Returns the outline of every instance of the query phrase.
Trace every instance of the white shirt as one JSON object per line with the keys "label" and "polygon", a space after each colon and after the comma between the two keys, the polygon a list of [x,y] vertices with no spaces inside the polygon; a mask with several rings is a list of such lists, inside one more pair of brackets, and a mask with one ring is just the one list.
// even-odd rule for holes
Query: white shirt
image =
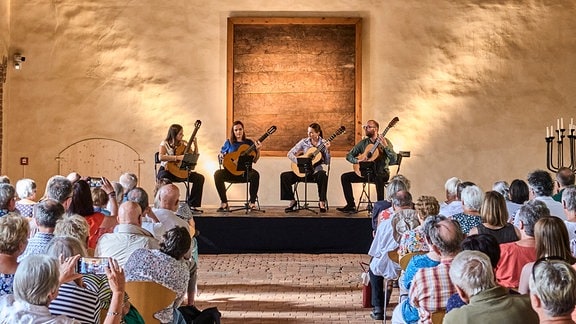
{"label": "white shirt", "polygon": [[398,243],[394,240],[393,233],[392,218],[381,221],[377,228],[375,235],[368,254],[373,257],[370,263],[370,268],[373,273],[378,276],[381,276],[387,279],[396,279],[400,273],[400,269],[399,265],[388,257],[388,252],[398,249]]}
{"label": "white shirt", "polygon": [[443,203],[443,204],[440,208],[439,214],[448,217],[452,216],[456,214],[463,213],[463,209],[462,202],[458,200],[455,200],[448,204]]}
{"label": "white shirt", "polygon": [[52,324],[78,324],[79,322],[62,315],[58,316],[54,316],[50,314],[48,307],[44,306],[30,304],[23,301],[18,301],[14,300],[14,295],[5,295],[0,297],[0,323],[8,323],[31,324],[39,323]]}
{"label": "white shirt", "polygon": [[556,201],[550,196],[540,196],[533,199],[535,199],[544,202],[550,211],[551,216],[555,216],[560,218],[564,220],[566,220],[566,216],[565,216],[563,207],[561,203]]}
{"label": "white shirt", "polygon": [[95,249],[95,257],[111,257],[117,260],[119,265],[123,267],[129,256],[138,248],[155,249],[159,249],[159,245],[158,240],[153,237],[151,233],[136,225],[128,224],[118,224],[115,228],[113,233],[108,233],[101,236]]}

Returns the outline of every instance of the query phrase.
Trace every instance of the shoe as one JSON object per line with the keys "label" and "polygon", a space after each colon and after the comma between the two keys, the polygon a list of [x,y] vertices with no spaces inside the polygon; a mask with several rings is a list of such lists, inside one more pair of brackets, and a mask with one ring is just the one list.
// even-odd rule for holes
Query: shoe
{"label": "shoe", "polygon": [[227,204],[226,206],[222,207],[224,206],[219,207],[217,210],[217,212],[229,212],[229,207]]}
{"label": "shoe", "polygon": [[298,207],[296,202],[291,203],[286,209],[285,207],[285,213],[289,213],[294,212],[298,210]]}
{"label": "shoe", "polygon": [[203,210],[199,209],[195,207],[191,207],[191,212],[194,214],[199,214],[203,213]]}
{"label": "shoe", "polygon": [[356,211],[356,210],[355,206],[351,205],[347,205],[343,207],[340,207],[336,208],[338,211],[348,213],[355,213]]}
{"label": "shoe", "polygon": [[370,316],[373,320],[384,320],[384,316],[383,313],[378,313],[372,312],[371,311]]}
{"label": "shoe", "polygon": [[250,211],[254,211],[259,209],[258,208],[256,204],[254,203],[250,203],[248,207]]}
{"label": "shoe", "polygon": [[320,213],[326,213],[327,211],[326,205],[324,201],[324,207],[322,207],[322,205],[320,203],[318,204]]}

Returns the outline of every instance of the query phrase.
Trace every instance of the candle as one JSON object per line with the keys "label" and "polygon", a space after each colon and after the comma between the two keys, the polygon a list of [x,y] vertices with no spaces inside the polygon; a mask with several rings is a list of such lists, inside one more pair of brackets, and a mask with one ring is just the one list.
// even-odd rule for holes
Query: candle
{"label": "candle", "polygon": [[546,126],[546,138],[550,137],[549,130],[548,126],[547,128]]}
{"label": "candle", "polygon": [[554,129],[552,124],[551,129],[551,134],[553,138],[554,136]]}
{"label": "candle", "polygon": [[561,119],[561,124],[560,129],[564,129],[563,120],[563,116]]}
{"label": "candle", "polygon": [[572,125],[574,125],[574,121],[572,117],[570,123]]}
{"label": "candle", "polygon": [[560,119],[557,119],[557,128],[559,131],[560,127]]}

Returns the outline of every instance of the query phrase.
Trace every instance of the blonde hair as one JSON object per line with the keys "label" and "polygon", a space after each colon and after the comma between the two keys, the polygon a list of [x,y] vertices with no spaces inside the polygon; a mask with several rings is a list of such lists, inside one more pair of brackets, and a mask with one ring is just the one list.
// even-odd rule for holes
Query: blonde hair
{"label": "blonde hair", "polygon": [[26,243],[29,232],[29,224],[27,219],[13,214],[0,217],[0,253],[2,254],[13,255],[19,251],[22,243]]}
{"label": "blonde hair", "polygon": [[508,212],[506,206],[505,198],[499,193],[495,191],[488,191],[485,195],[482,205],[481,209],[481,213],[482,221],[489,224],[489,225],[502,227],[507,225],[508,217]]}
{"label": "blonde hair", "polygon": [[58,220],[55,227],[54,235],[59,236],[73,237],[77,239],[86,247],[89,235],[89,226],[85,218],[77,214],[70,215],[66,215],[63,219]]}
{"label": "blonde hair", "polygon": [[534,227],[534,234],[536,246],[536,258],[553,257],[559,257],[571,264],[576,263],[576,258],[572,256],[570,248],[570,242],[568,232],[565,224],[563,220],[557,217],[550,216],[540,218],[536,223]]}

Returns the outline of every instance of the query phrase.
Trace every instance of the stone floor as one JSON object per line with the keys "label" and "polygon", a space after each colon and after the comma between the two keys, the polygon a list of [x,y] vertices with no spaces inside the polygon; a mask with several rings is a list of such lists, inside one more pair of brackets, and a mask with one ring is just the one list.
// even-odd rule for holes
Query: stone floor
{"label": "stone floor", "polygon": [[[349,254],[229,254],[225,255],[200,255],[198,284],[199,294],[196,298],[196,306],[201,309],[216,306],[222,314],[222,324],[246,323],[272,324],[313,323],[368,323],[375,322],[369,318],[370,309],[361,307],[360,262],[365,262],[369,260],[367,255]],[[389,317],[397,299],[397,289],[395,289],[388,312]]]}

